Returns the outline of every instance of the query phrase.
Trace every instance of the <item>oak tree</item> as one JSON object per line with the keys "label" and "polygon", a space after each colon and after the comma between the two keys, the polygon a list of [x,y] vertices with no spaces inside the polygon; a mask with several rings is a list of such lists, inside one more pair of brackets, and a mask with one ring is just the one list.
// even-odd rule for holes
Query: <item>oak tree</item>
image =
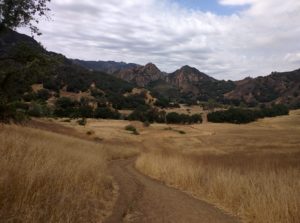
{"label": "oak tree", "polygon": [[36,25],[39,22],[38,17],[47,16],[47,12],[50,10],[47,5],[51,0],[0,0],[0,28],[4,27],[14,29],[18,27],[27,26],[31,29],[32,34],[40,35],[39,30]]}

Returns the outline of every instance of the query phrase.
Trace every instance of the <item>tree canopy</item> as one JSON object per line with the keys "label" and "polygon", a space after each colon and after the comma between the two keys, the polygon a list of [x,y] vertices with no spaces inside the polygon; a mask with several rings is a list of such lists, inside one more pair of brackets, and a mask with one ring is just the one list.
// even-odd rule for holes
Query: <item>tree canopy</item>
{"label": "tree canopy", "polygon": [[52,0],[0,0],[0,24],[1,24],[0,28],[5,27],[9,28],[14,29],[18,27],[27,26],[30,28],[32,33],[40,35],[39,29],[33,24],[39,22],[37,17],[46,16],[48,11],[51,10],[47,7],[47,3]]}

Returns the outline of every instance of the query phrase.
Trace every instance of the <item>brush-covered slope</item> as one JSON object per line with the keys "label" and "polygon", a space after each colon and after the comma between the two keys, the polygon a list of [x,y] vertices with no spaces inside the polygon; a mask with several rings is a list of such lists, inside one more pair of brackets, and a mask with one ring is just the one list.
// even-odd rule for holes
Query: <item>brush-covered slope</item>
{"label": "brush-covered slope", "polygon": [[266,77],[248,78],[236,82],[236,88],[232,91],[226,94],[225,93],[225,98],[230,100],[234,100],[243,101],[247,104],[269,103],[284,104],[288,105],[292,107],[296,107],[300,105],[300,69],[288,72],[274,72]]}
{"label": "brush-covered slope", "polygon": [[184,66],[173,73],[169,74],[166,79],[166,82],[178,88],[183,96],[192,98],[196,100],[203,100],[205,101],[209,99],[214,99],[218,101],[223,101],[223,94],[232,90],[235,86],[232,81],[220,81],[215,79],[200,71],[195,68],[188,66]]}
{"label": "brush-covered slope", "polygon": [[[136,86],[123,80],[99,71],[91,71],[76,64],[62,55],[47,51],[38,43],[32,38],[8,29],[0,31],[0,41],[1,45],[0,54],[0,110],[7,110],[7,105],[11,105],[15,108],[17,103],[17,109],[28,111],[33,110],[32,114],[36,116],[43,115],[49,115],[48,113],[60,116],[85,117],[102,117],[113,118],[119,116],[114,109],[129,109],[145,103],[139,98],[143,96],[124,96]],[[6,113],[1,111],[1,119],[6,119],[2,116]]]}

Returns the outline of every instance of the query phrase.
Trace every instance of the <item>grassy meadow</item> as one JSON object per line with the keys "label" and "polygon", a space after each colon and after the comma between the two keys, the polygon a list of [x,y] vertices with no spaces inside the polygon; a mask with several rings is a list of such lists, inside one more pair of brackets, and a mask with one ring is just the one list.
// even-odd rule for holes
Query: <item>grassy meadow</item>
{"label": "grassy meadow", "polygon": [[[149,127],[144,126],[138,122],[95,120],[89,120],[85,127],[78,126],[74,123],[65,124],[76,126],[77,130],[83,133],[88,130],[92,131],[105,142],[116,146],[120,151],[124,146],[142,149],[141,153],[136,162],[136,168],[141,172],[149,176],[214,204],[232,214],[240,217],[243,222],[271,223],[273,222],[296,223],[300,217],[300,203],[298,198],[300,194],[300,110],[292,111],[289,116],[262,119],[256,122],[245,125],[221,124],[206,123],[201,125],[176,125],[154,124]],[[140,135],[132,135],[123,129],[129,124],[135,126]]]}
{"label": "grassy meadow", "polygon": [[184,136],[170,136],[156,143],[156,147],[150,148],[139,156],[136,162],[136,168],[143,173],[202,199],[214,204],[232,214],[240,217],[243,222],[264,223],[294,223],[299,222],[300,216],[300,163],[300,111],[293,111],[290,116],[262,120],[248,125],[208,124],[202,126],[184,127],[172,127],[183,129],[188,133]]}
{"label": "grassy meadow", "polygon": [[[300,139],[300,110],[295,110],[290,115],[274,118],[268,118],[246,125],[218,124],[207,123],[199,125],[177,125],[155,124],[145,127],[142,123],[117,120],[98,120],[88,119],[86,126],[79,126],[76,120],[52,119],[38,119],[39,124],[33,128],[10,125],[1,125],[0,132],[0,222],[101,222],[111,211],[117,195],[117,187],[109,172],[109,161],[134,156],[140,153],[134,165],[140,172],[217,206],[231,214],[240,217],[243,222],[264,223],[296,223],[300,218]],[[125,129],[129,125],[135,126],[139,134],[135,135]]]}
{"label": "grassy meadow", "polygon": [[64,222],[100,222],[110,213],[116,194],[116,187],[107,169],[107,161],[114,158],[123,157],[134,154],[134,151],[126,151],[118,150],[118,148],[110,150],[99,143],[91,142],[73,137],[25,127],[2,125],[0,131],[0,222],[51,222],[55,223]]}

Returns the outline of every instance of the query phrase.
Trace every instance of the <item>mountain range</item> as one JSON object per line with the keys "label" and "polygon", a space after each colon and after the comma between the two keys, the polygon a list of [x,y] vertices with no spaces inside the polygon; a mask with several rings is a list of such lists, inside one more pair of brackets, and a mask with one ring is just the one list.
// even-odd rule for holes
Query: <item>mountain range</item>
{"label": "mountain range", "polygon": [[[103,103],[117,104],[119,105],[114,107],[121,107],[128,102],[129,98],[124,98],[124,94],[137,87],[148,90],[154,97],[176,103],[196,104],[200,101],[205,101],[212,100],[224,104],[231,104],[238,105],[242,103],[249,106],[256,106],[262,104],[283,104],[293,107],[300,107],[300,69],[288,72],[274,72],[267,76],[254,78],[248,78],[238,81],[232,81],[218,80],[202,72],[195,68],[186,65],[171,73],[167,73],[160,70],[155,64],[151,63],[144,65],[129,63],[110,61],[84,61],[76,59],[71,60],[62,55],[47,51],[31,37],[21,34],[11,30],[6,30],[0,32],[0,82],[10,91],[9,95],[20,94],[24,94],[30,90],[27,85],[40,83],[49,90],[54,90],[58,92],[63,89],[69,92],[79,93],[80,92],[86,92],[97,95]],[[12,75],[4,76],[9,72],[19,75],[10,80],[6,79]],[[40,60],[34,59],[32,54],[39,55]]]}
{"label": "mountain range", "polygon": [[255,78],[248,77],[242,80],[236,81],[231,81],[217,80],[202,72],[194,68],[187,65],[171,73],[167,73],[159,70],[155,64],[149,63],[144,66],[131,63],[104,61],[90,61],[74,60],[74,62],[83,66],[89,69],[105,72],[138,86],[147,88],[153,91],[158,92],[166,97],[173,98],[184,98],[191,101],[212,99],[223,102],[232,102],[237,103],[242,102],[248,105],[253,106],[263,103],[273,103],[286,104],[292,106],[297,106],[300,102],[300,69],[288,72],[273,72],[266,76],[262,76]]}

